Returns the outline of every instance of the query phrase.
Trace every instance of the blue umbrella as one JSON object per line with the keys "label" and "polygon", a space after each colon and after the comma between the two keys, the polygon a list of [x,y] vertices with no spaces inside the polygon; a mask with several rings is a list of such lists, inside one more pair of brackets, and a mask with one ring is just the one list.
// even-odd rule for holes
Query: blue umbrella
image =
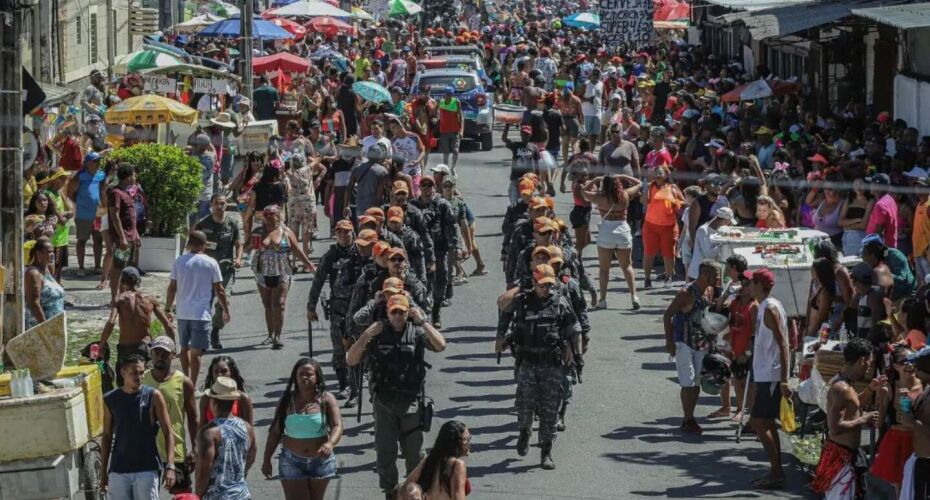
{"label": "blue umbrella", "polygon": [[383,86],[371,81],[361,81],[353,84],[352,88],[359,96],[368,101],[375,103],[392,103],[392,99],[389,91]]}
{"label": "blue umbrella", "polygon": [[598,14],[589,12],[585,12],[581,13],[576,13],[563,18],[563,23],[571,27],[591,30],[597,30],[600,26],[600,18]]}
{"label": "blue umbrella", "polygon": [[[209,37],[239,37],[241,29],[241,20],[237,17],[219,21],[197,33],[198,36]],[[259,19],[254,19],[252,23],[252,37],[264,40],[274,40],[295,38],[292,34],[271,22]]]}

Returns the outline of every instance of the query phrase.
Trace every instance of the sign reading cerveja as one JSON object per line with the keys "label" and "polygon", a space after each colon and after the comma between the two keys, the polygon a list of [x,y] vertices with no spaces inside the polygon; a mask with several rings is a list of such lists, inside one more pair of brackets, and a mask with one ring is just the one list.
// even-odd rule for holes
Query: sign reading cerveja
{"label": "sign reading cerveja", "polygon": [[624,43],[645,43],[651,40],[653,33],[653,0],[598,0],[602,39],[608,46]]}

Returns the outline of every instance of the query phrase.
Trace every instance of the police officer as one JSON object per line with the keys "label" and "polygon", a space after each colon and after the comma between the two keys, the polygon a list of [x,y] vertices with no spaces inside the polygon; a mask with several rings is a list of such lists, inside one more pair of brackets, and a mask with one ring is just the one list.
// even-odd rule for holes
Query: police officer
{"label": "police officer", "polygon": [[369,207],[363,216],[359,217],[359,230],[366,229],[373,229],[378,235],[380,240],[388,242],[393,247],[398,247],[403,248],[403,243],[400,237],[387,230],[384,225],[385,217],[385,213],[383,209],[379,207]]}
{"label": "police officer", "polygon": [[402,281],[407,296],[419,307],[424,311],[430,310],[431,301],[431,297],[422,281],[409,272],[408,263],[404,249],[400,248],[390,248],[385,255],[387,266],[387,274],[383,275],[379,274],[372,283],[370,287],[370,296],[374,296],[378,289],[380,290],[385,280],[391,278],[396,278]]}
{"label": "police officer", "polygon": [[422,310],[412,298],[410,293],[405,288],[405,283],[401,278],[390,277],[384,280],[380,289],[368,303],[356,312],[353,316],[353,322],[360,327],[364,329],[368,327],[373,323],[387,319],[387,302],[393,295],[400,294],[406,295],[411,307],[418,307]]}
{"label": "police officer", "polygon": [[388,320],[374,322],[365,331],[347,352],[347,363],[351,366],[357,366],[366,357],[373,397],[373,414],[375,422],[375,443],[379,483],[389,499],[391,492],[398,482],[398,472],[396,462],[399,442],[405,461],[407,475],[414,470],[420,459],[423,440],[422,404],[418,404],[418,397],[423,389],[427,366],[424,359],[424,351],[442,352],[446,346],[446,341],[439,331],[427,322],[423,312],[412,306],[404,294],[395,294],[387,300]]}
{"label": "police officer", "polygon": [[405,224],[405,218],[403,208],[396,206],[392,206],[387,211],[387,229],[401,239],[409,262],[409,267],[413,275],[424,284],[427,278],[425,260],[424,249],[422,241],[417,233],[409,226]]}
{"label": "police officer", "polygon": [[[388,275],[388,253],[391,249],[390,243],[379,240],[372,245],[372,259],[363,268],[355,283],[350,302],[349,313],[349,319],[373,297],[378,288],[374,288],[376,282],[380,284]],[[351,336],[356,337],[363,331],[350,320],[349,329]]]}
{"label": "police officer", "polygon": [[563,268],[564,259],[562,249],[556,245],[551,245],[549,249],[551,257],[549,263],[557,275],[556,286],[557,292],[567,299],[579,324],[581,332],[581,351],[574,350],[574,366],[564,366],[562,384],[563,396],[556,427],[558,431],[565,431],[565,416],[573,395],[573,386],[580,378],[583,367],[583,355],[586,351],[589,341],[590,324],[587,312],[587,306],[579,282],[568,270]]}
{"label": "police officer", "polygon": [[[498,306],[504,312],[513,313],[510,342],[517,362],[516,376],[517,380],[516,403],[520,432],[516,450],[521,457],[528,453],[534,412],[539,416],[539,440],[541,451],[541,466],[548,471],[555,468],[551,453],[556,434],[557,415],[562,403],[562,388],[563,364],[573,363],[572,342],[577,353],[580,327],[567,300],[553,288],[556,282],[555,273],[552,267],[547,264],[540,264],[533,269],[533,287],[529,291],[516,286],[499,297]],[[495,347],[497,353],[504,349],[505,339],[498,336]]]}
{"label": "police officer", "polygon": [[[424,268],[424,274],[434,261],[434,245],[432,235],[430,231],[425,217],[421,210],[409,202],[409,188],[407,182],[399,180],[394,182],[393,189],[390,200],[390,207],[400,207],[404,212],[404,225],[413,230],[419,238],[423,248]],[[425,273],[422,279],[427,286],[428,290],[432,290],[430,281],[426,277]]]}
{"label": "police officer", "polygon": [[[222,194],[214,194],[210,201],[210,214],[199,221],[194,229],[202,231],[207,236],[207,246],[205,253],[216,260],[220,265],[223,287],[227,289],[236,269],[240,267],[242,255],[241,224],[238,219],[229,216],[226,212],[227,197]],[[212,349],[223,349],[219,339],[219,333],[225,325],[222,318],[221,307],[217,302],[210,337]]]}
{"label": "police officer", "polygon": [[456,221],[451,205],[437,193],[434,179],[430,176],[423,176],[420,180],[420,197],[410,202],[420,209],[423,213],[433,240],[433,262],[428,264],[427,270],[428,278],[432,285],[433,302],[432,307],[432,317],[433,325],[437,328],[441,328],[440,312],[446,299],[446,283],[449,278],[448,268],[446,265],[448,252],[458,250],[458,233],[456,229]]}
{"label": "police officer", "polygon": [[509,263],[509,267],[505,272],[505,276],[507,280],[508,286],[512,286],[529,277],[533,267],[531,266],[532,254],[536,247],[541,246],[547,247],[552,243],[554,235],[557,230],[557,225],[550,219],[546,217],[537,217],[533,222],[533,229],[532,238],[519,253],[513,254],[514,258]]}
{"label": "police officer", "polygon": [[546,215],[546,207],[545,202],[542,198],[536,197],[532,197],[526,203],[527,208],[524,212],[523,216],[515,221],[509,233],[504,233],[504,240],[502,248],[502,259],[505,264],[505,269],[519,252],[523,250],[532,239],[533,227],[533,221],[537,218]]}
{"label": "police officer", "polygon": [[307,307],[309,321],[319,320],[316,308],[324,282],[329,281],[331,298],[328,305],[324,303],[324,307],[329,307],[327,314],[330,320],[330,336],[333,349],[333,367],[339,383],[339,391],[334,395],[341,400],[347,399],[350,389],[347,369],[345,363],[345,350],[342,342],[346,334],[346,316],[348,312],[349,297],[345,290],[337,290],[337,276],[342,266],[360,261],[357,245],[352,242],[353,228],[351,221],[344,219],[336,223],[334,231],[336,242],[322,255],[317,271],[314,276],[309,294]]}
{"label": "police officer", "polygon": [[[354,243],[355,251],[339,261],[335,284],[332,288],[331,303],[331,321],[333,325],[338,325],[339,331],[332,334],[334,343],[338,340],[342,347],[338,352],[344,352],[352,342],[354,336],[350,325],[352,293],[364,267],[372,261],[373,246],[378,240],[376,234],[370,230],[360,231]],[[350,394],[344,406],[348,408],[354,407],[358,401],[359,374],[349,371],[348,380]],[[343,370],[342,360],[345,356],[337,356],[334,347],[333,365],[339,364]]]}

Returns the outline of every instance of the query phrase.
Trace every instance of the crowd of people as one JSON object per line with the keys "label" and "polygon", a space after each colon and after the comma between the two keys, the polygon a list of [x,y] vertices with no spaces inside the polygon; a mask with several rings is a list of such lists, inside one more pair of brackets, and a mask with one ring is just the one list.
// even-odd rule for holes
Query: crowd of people
{"label": "crowd of people", "polygon": [[[508,6],[508,15],[466,28],[451,18],[417,27],[392,20],[355,36],[306,37],[297,43],[263,45],[262,52],[288,51],[311,62],[309,71],[272,82],[261,76],[253,96],[219,100],[193,95],[188,102],[215,117],[184,146],[203,168],[203,186],[186,240],[186,252],[175,262],[164,302],[141,290],[140,236],[146,229],[145,187],[138,184],[133,165],[106,160],[111,148],[100,116],[110,99],[103,75],[97,72],[81,98],[80,120],[64,125],[24,175],[26,325],[32,327],[65,310],[61,271],[69,266],[69,232],[75,226],[77,275],[100,274],[99,289],[111,289],[111,312],[98,346],[106,357],[116,327],[116,388],[107,394],[101,483],[113,498],[157,498],[160,481],[172,493],[194,492],[202,498],[250,498],[245,475],[256,460],[254,409],[243,377],[231,356],[215,355],[200,378],[204,353],[223,349],[221,331],[234,320],[226,290],[239,268],[250,266],[264,312],[267,345],[282,349],[288,293],[300,269],[313,274],[307,306],[308,320],[329,319],[333,374],[313,358],[295,362],[270,424],[260,472],[269,479],[276,470],[286,499],[321,498],[337,473],[336,453],[344,430],[342,410],[371,402],[379,485],[388,498],[464,498],[471,489],[465,462],[472,434],[461,421],[444,422],[428,455],[421,452],[433,409],[425,393],[426,353],[445,350],[442,311],[453,304],[455,285],[489,273],[476,239],[477,219],[456,182],[469,173],[457,165],[464,131],[464,113],[452,87],[436,95],[407,96],[420,61],[436,46],[476,46],[494,99],[525,108],[520,125],[505,125],[501,138],[511,158],[500,260],[505,278],[494,350],[514,353],[519,456],[528,455],[534,419],[538,419],[540,466],[555,469],[554,442],[569,420],[567,414],[591,339],[589,311],[608,309],[610,272],[616,260],[627,286],[631,310],[641,309],[638,290],[682,285],[664,314],[664,348],[675,358],[683,416],[682,433],[701,434],[700,420],[750,417],[749,427],[765,448],[772,470],[750,484],[759,489],[785,488],[777,422],[782,398],[793,398],[791,356],[805,336],[843,339],[845,367],[829,384],[826,443],[812,487],[829,498],[856,498],[861,491],[860,432],[870,425],[882,430],[871,474],[895,486],[903,498],[930,497],[930,407],[924,387],[930,380],[930,350],[925,348],[930,309],[930,139],[886,112],[870,111],[857,99],[830,108],[809,98],[802,90],[756,101],[732,102],[724,97],[740,85],[771,75],[766,67],[747,68],[669,35],[643,46],[604,46],[597,31],[575,30],[558,21],[568,7],[520,2]],[[810,227],[826,235],[812,245],[811,289],[803,316],[790,318],[772,291],[777,279],[769,269],[752,269],[738,254],[721,261],[713,236],[726,227],[766,230]],[[249,153],[235,170],[233,138],[247,122],[276,118],[276,105],[290,94],[299,111],[263,153]],[[705,380],[705,357],[722,356],[728,371],[719,381],[721,407],[704,418],[694,414]],[[707,310],[728,315],[728,352],[710,352],[700,321]],[[235,68],[229,45],[167,38],[167,42]],[[373,104],[352,90],[356,81],[372,81],[390,89],[393,103]],[[584,267],[583,252],[593,243],[597,251],[597,287]],[[119,90],[139,94],[139,79],[132,74],[121,81]],[[555,198],[571,196],[571,211],[559,214]],[[319,214],[329,219],[330,235],[320,235]],[[153,337],[153,314],[166,334]],[[397,468],[398,449],[405,459],[405,476]],[[88,241],[95,265],[85,267]],[[862,259],[849,269],[843,256]],[[181,371],[172,368],[179,348]]]}

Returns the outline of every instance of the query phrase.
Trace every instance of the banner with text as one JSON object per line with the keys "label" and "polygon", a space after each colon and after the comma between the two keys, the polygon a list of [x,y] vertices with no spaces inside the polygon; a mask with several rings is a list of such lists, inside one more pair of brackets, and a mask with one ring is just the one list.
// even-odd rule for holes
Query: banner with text
{"label": "banner with text", "polygon": [[624,43],[642,44],[647,43],[652,39],[654,27],[653,22],[653,0],[598,0],[602,39],[608,47]]}

